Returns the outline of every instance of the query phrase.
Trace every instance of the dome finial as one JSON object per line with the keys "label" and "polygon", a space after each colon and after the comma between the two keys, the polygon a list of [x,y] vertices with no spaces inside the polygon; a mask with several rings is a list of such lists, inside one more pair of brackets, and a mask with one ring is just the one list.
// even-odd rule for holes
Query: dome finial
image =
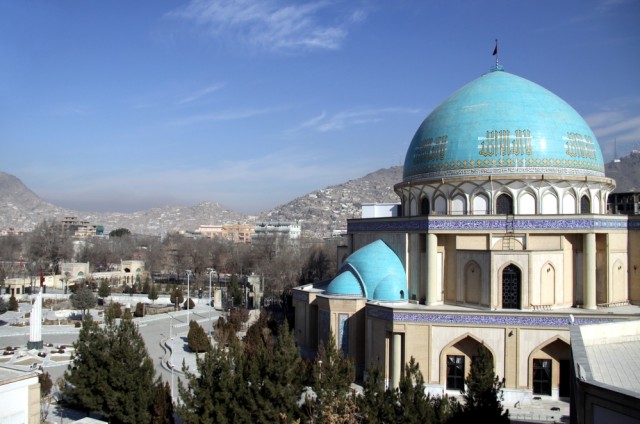
{"label": "dome finial", "polygon": [[495,66],[490,69],[491,72],[496,71],[502,71],[505,69],[499,64],[498,55],[498,39],[496,39],[495,42],[495,46],[492,55],[495,56],[496,60],[495,62]]}

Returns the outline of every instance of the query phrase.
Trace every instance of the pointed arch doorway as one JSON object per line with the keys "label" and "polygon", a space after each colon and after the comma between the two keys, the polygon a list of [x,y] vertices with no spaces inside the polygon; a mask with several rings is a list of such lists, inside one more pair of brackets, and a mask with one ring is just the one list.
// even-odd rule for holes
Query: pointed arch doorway
{"label": "pointed arch doorway", "polygon": [[502,275],[502,309],[520,309],[521,307],[520,299],[521,285],[521,270],[516,266],[512,264],[503,269]]}

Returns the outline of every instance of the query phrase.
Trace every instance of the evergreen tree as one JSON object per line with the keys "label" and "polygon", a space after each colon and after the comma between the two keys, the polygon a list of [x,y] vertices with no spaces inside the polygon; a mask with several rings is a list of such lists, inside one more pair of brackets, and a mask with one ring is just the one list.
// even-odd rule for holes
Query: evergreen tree
{"label": "evergreen tree", "polygon": [[155,303],[155,300],[157,300],[159,296],[158,297],[158,292],[156,288],[155,284],[152,284],[150,289],[148,293],[148,299],[152,301],[152,303]]}
{"label": "evergreen tree", "polygon": [[0,296],[0,315],[3,314],[8,311],[8,307],[9,309],[7,302],[5,302],[3,297]]}
{"label": "evergreen tree", "polygon": [[396,423],[395,412],[397,401],[397,394],[395,390],[384,388],[384,377],[381,371],[377,368],[373,368],[369,373],[369,378],[367,379],[363,388],[363,395],[357,398],[358,408],[364,423],[373,424],[392,423]]}
{"label": "evergreen tree", "polygon": [[313,379],[312,386],[316,394],[315,402],[307,399],[305,406],[311,416],[324,422],[323,412],[327,410],[334,415],[340,415],[342,407],[348,406],[347,400],[351,395],[350,385],[354,380],[355,376],[353,366],[350,360],[344,356],[342,352],[338,350],[333,333],[330,331],[326,345],[322,343],[319,348],[316,360],[313,365],[312,378]]}
{"label": "evergreen tree", "polygon": [[189,324],[188,341],[188,345],[190,350],[197,353],[204,352],[210,348],[211,344],[206,333],[202,327],[195,320],[191,320]]}
{"label": "evergreen tree", "polygon": [[19,307],[19,304],[15,296],[13,295],[12,295],[9,300],[8,305],[8,310],[11,311],[18,311]]}
{"label": "evergreen tree", "polygon": [[170,299],[171,303],[175,305],[175,310],[178,310],[179,306],[184,300],[183,292],[180,288],[176,288],[171,292]]}
{"label": "evergreen tree", "polygon": [[143,283],[141,292],[144,294],[149,294],[150,292],[151,286],[148,280],[149,279],[145,279],[144,283]]}
{"label": "evergreen tree", "polygon": [[71,404],[84,410],[88,413],[93,411],[98,413],[113,423],[150,423],[155,369],[135,324],[130,320],[121,320],[119,326],[114,320],[106,319],[104,328],[100,328],[89,316],[84,321],[78,339],[74,344],[75,352],[74,360],[64,374],[68,384],[63,391]]}
{"label": "evergreen tree", "polygon": [[235,357],[241,355],[235,355],[235,346],[227,349],[218,345],[205,353],[204,357],[196,357],[197,374],[184,369],[187,384],[185,387],[180,380],[177,386],[181,400],[177,407],[178,414],[184,424],[209,423],[218,423],[223,424],[237,422],[242,422],[239,420],[235,421],[236,401],[234,394],[238,381],[235,371]]}
{"label": "evergreen tree", "polygon": [[113,302],[108,305],[108,306],[105,311],[105,317],[109,319],[114,319],[121,318],[122,316],[122,305],[117,302]]}
{"label": "evergreen tree", "polygon": [[144,305],[141,301],[136,304],[136,308],[134,312],[134,316],[137,317],[143,317],[144,315]]}
{"label": "evergreen tree", "polygon": [[100,283],[98,290],[98,294],[102,299],[109,297],[111,293],[111,289],[109,286],[108,281],[103,279]]}
{"label": "evergreen tree", "polygon": [[73,307],[82,311],[83,316],[92,308],[96,306],[97,302],[96,298],[92,291],[89,287],[83,286],[70,296],[70,299]]}
{"label": "evergreen tree", "polygon": [[478,349],[478,355],[473,358],[469,375],[465,380],[465,390],[463,394],[464,405],[461,412],[456,415],[455,422],[467,422],[470,420],[481,422],[504,423],[510,423],[509,411],[504,411],[501,402],[503,398],[502,392],[503,382],[495,374],[493,368],[493,361],[490,353],[484,345],[480,345]]}
{"label": "evergreen tree", "polygon": [[174,408],[171,396],[171,390],[168,382],[163,382],[159,376],[154,384],[153,391],[153,400],[150,411],[151,421],[154,424],[174,424]]}
{"label": "evergreen tree", "polygon": [[409,362],[405,367],[405,371],[400,379],[397,394],[397,400],[399,422],[419,424],[420,423],[435,423],[435,412],[430,398],[425,394],[424,379],[418,364],[412,356]]}
{"label": "evergreen tree", "polygon": [[107,366],[111,363],[108,353],[108,342],[104,333],[89,314],[82,320],[82,327],[79,333],[78,338],[74,344],[74,356],[65,373],[65,379],[67,383],[63,388],[64,397],[70,405],[84,411],[88,414],[93,411],[100,412],[102,403],[101,396],[94,388],[104,387],[106,383]]}
{"label": "evergreen tree", "polygon": [[195,305],[194,301],[190,298],[186,300],[185,299],[183,306],[183,307],[186,311],[188,309],[190,310],[194,309]]}

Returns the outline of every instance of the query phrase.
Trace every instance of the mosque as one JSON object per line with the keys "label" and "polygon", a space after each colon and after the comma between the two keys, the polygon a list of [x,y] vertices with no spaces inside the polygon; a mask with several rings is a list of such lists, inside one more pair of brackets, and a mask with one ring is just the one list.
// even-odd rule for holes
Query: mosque
{"label": "mosque", "polygon": [[293,293],[296,341],[303,351],[312,352],[332,334],[342,351],[355,361],[357,376],[364,379],[373,366],[383,371],[388,386],[397,387],[404,366],[413,356],[419,364],[430,394],[458,394],[481,343],[491,352],[496,374],[504,380],[504,401],[526,401],[538,396],[554,399],[569,397],[571,359],[570,332],[571,324],[592,324],[640,318],[636,304],[640,303],[640,221],[632,216],[607,214],[607,197],[615,189],[615,181],[605,176],[603,158],[598,141],[582,117],[567,103],[541,86],[510,73],[497,64],[490,71],[460,88],[429,114],[416,131],[406,154],[402,181],[395,185],[400,205],[385,216],[348,220],[348,246],[335,279],[297,287]]}

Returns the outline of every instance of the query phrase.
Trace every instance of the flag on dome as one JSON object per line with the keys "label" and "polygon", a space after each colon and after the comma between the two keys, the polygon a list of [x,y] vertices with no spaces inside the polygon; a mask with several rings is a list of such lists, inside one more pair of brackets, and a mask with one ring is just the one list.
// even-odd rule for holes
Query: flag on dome
{"label": "flag on dome", "polygon": [[497,56],[498,50],[498,40],[496,39],[495,47],[492,54],[493,56]]}

